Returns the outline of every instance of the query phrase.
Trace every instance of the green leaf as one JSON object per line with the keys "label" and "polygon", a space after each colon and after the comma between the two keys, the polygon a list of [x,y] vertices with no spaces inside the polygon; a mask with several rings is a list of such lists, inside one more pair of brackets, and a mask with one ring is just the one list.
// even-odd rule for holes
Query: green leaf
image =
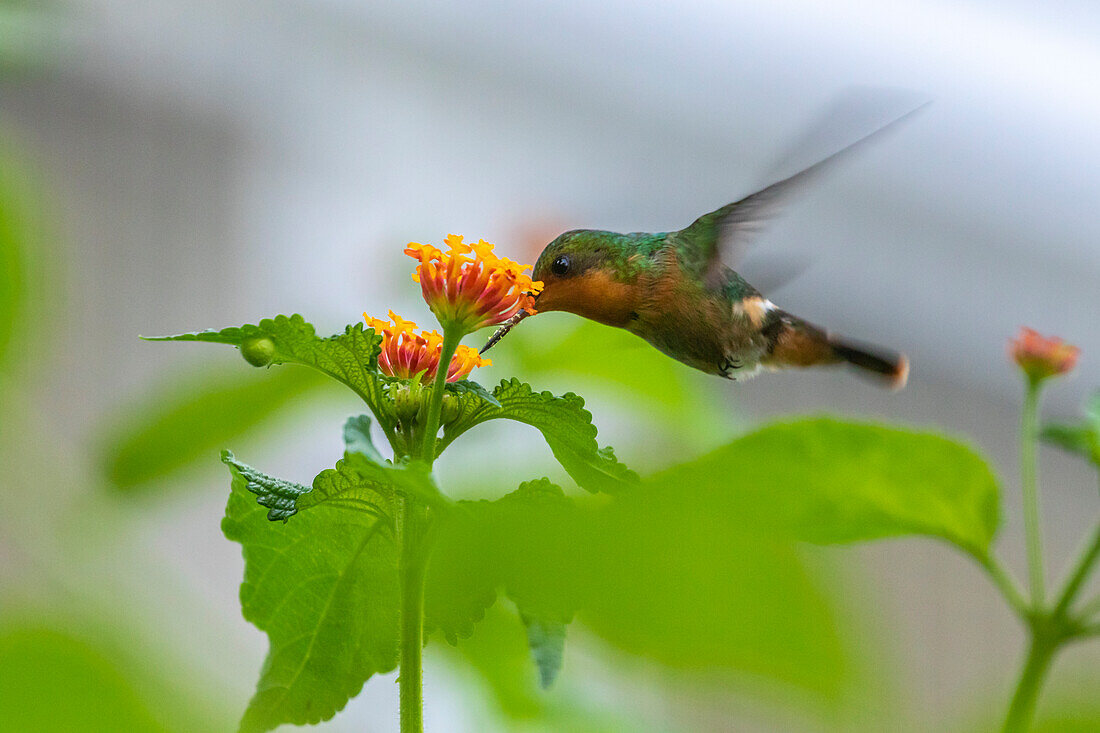
{"label": "green leaf", "polygon": [[0,676],[0,710],[5,731],[79,731],[90,733],[123,731],[163,733],[166,729],[140,691],[142,686],[127,678],[107,656],[89,643],[61,632],[43,628],[19,628],[0,631],[0,666],[4,671]]}
{"label": "green leaf", "polygon": [[343,433],[346,453],[357,454],[376,464],[383,464],[385,459],[373,444],[370,434],[370,418],[366,415],[349,417],[345,424]]}
{"label": "green leaf", "polygon": [[542,624],[531,640],[543,676],[554,670],[554,635],[537,633],[567,624],[576,610],[602,636],[625,649],[677,667],[743,669],[805,687],[832,690],[843,664],[830,610],[783,533],[765,537],[747,529],[736,513],[716,514],[699,487],[685,487],[675,495],[664,486],[645,485],[616,497],[612,504],[579,503],[564,496],[560,488],[544,479],[525,483],[518,490],[494,502],[459,502],[446,520],[428,570],[425,616],[451,640],[468,636],[499,588],[515,602],[522,616]]}
{"label": "green leaf", "polygon": [[1043,426],[1040,436],[1043,441],[1060,448],[1072,454],[1080,456],[1095,464],[1100,465],[1100,432],[1088,425],[1051,424]]}
{"label": "green leaf", "polygon": [[298,501],[301,496],[310,492],[311,488],[292,482],[269,476],[245,464],[238,462],[230,451],[222,450],[221,461],[234,469],[234,474],[242,479],[247,490],[256,496],[256,503],[268,508],[267,519],[271,521],[285,521],[299,511]]}
{"label": "green leaf", "polygon": [[298,501],[298,508],[304,510],[324,503],[372,513],[392,524],[394,484],[390,479],[393,474],[380,465],[363,460],[359,454],[351,454],[346,459],[338,461],[335,468],[324,470],[315,477],[311,491]]}
{"label": "green leaf", "polygon": [[830,607],[789,540],[780,532],[763,535],[746,528],[737,514],[715,514],[704,493],[691,486],[676,494],[648,484],[614,498],[610,503],[572,500],[546,479],[523,484],[520,489],[494,502],[459,502],[442,523],[427,575],[425,611],[427,620],[453,643],[469,637],[500,589],[512,599],[528,625],[529,640],[543,680],[550,680],[560,661],[561,631],[575,612],[604,638],[624,649],[675,667],[705,670],[743,670],[829,695],[843,679],[846,662]]}
{"label": "green leaf", "polygon": [[699,492],[714,512],[731,513],[760,527],[782,527],[804,540],[820,543],[840,543],[911,534],[941,537],[973,553],[985,554],[997,529],[999,514],[998,484],[988,464],[969,447],[936,434],[819,418],[772,425],[747,435],[710,454],[655,476],[652,483],[673,494],[688,486]]}
{"label": "green leaf", "polygon": [[25,238],[18,210],[18,197],[10,190],[9,181],[0,178],[0,365],[4,360],[24,312],[27,292],[25,256]]}
{"label": "green leaf", "polygon": [[1040,438],[1045,442],[1082,457],[1100,468],[1100,391],[1096,391],[1085,404],[1085,418],[1079,424],[1052,424],[1044,426],[1040,433]]}
{"label": "green leaf", "polygon": [[526,627],[528,642],[538,669],[541,687],[545,689],[549,688],[561,670],[563,657],[566,632],[566,624],[554,621],[544,621],[523,614],[523,621]]}
{"label": "green leaf", "polygon": [[502,382],[493,392],[497,405],[470,394],[460,401],[460,411],[457,417],[446,424],[437,451],[441,451],[460,435],[475,426],[488,420],[504,418],[531,425],[540,431],[556,458],[580,487],[592,492],[616,493],[636,483],[637,476],[617,460],[611,447],[600,448],[596,439],[597,431],[581,397],[570,392],[560,397],[547,392],[536,392],[528,385],[514,378]]}
{"label": "green leaf", "polygon": [[640,490],[619,496],[596,516],[583,552],[583,563],[572,571],[583,594],[577,619],[618,648],[676,669],[701,672],[739,672],[827,699],[835,696],[850,679],[851,663],[838,629],[838,618],[817,578],[823,569],[808,567],[792,540],[781,531],[761,531],[735,512],[719,512],[705,488],[694,486],[646,485]]}
{"label": "green leaf", "polygon": [[246,360],[256,365],[293,363],[311,367],[339,381],[355,391],[371,408],[389,438],[393,441],[393,424],[390,407],[384,391],[387,380],[378,373],[377,366],[381,337],[362,323],[347,326],[344,333],[325,338],[317,337],[314,326],[296,314],[289,317],[282,315],[262,320],[259,324],[159,337],[146,337],[151,341],[198,341],[233,345],[240,349]]}
{"label": "green leaf", "polygon": [[274,370],[258,376],[239,372],[210,374],[204,369],[202,373],[183,377],[176,375],[160,384],[146,397],[128,408],[128,414],[117,427],[110,429],[101,454],[104,470],[115,487],[126,490],[148,487],[151,481],[210,457],[223,446],[232,442],[301,400],[303,396],[323,387],[328,382],[318,375],[304,369]]}
{"label": "green leaf", "polygon": [[461,396],[469,394],[477,397],[495,407],[501,407],[501,403],[497,400],[495,396],[479,383],[466,379],[451,383],[446,383],[445,391]]}
{"label": "green leaf", "polygon": [[657,727],[634,710],[617,714],[587,694],[591,689],[591,685],[561,686],[551,692],[541,689],[531,662],[529,645],[517,614],[498,605],[489,610],[472,635],[455,647],[445,646],[442,651],[456,657],[480,679],[486,697],[507,720],[495,725],[483,720],[481,728],[531,731],[568,731],[572,733],[610,733],[616,731],[657,731]]}
{"label": "green leaf", "polygon": [[515,492],[495,501],[460,501],[439,522],[436,542],[428,568],[425,595],[425,616],[428,627],[440,630],[451,645],[471,634],[474,623],[480,620],[501,589],[516,603],[521,612],[547,622],[569,622],[578,601],[568,572],[558,573],[559,569],[573,567],[577,533],[585,527],[573,502],[556,486],[546,479],[523,483]]}
{"label": "green leaf", "polygon": [[284,723],[313,724],[330,718],[358,693],[369,676],[391,670],[396,666],[399,597],[396,553],[384,523],[369,513],[352,509],[333,501],[319,504],[285,524],[271,524],[247,487],[248,478],[231,463],[232,489],[222,527],[227,538],[242,544],[246,571],[240,594],[244,617],[269,635],[270,647],[255,694],[241,722],[241,731],[268,731]]}

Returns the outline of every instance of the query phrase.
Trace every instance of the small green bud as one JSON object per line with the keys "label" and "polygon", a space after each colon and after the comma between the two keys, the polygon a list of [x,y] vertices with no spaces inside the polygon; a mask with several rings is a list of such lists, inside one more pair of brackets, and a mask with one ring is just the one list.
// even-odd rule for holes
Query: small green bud
{"label": "small green bud", "polygon": [[273,340],[269,337],[255,337],[247,339],[241,344],[240,351],[244,359],[250,364],[257,367],[266,366],[272,362],[275,352],[275,345]]}
{"label": "small green bud", "polygon": [[440,420],[440,425],[446,425],[452,422],[459,417],[460,409],[459,400],[450,394],[444,394],[442,401]]}
{"label": "small green bud", "polygon": [[402,384],[392,391],[395,412],[400,422],[406,425],[412,424],[416,418],[422,402],[419,386],[415,384]]}

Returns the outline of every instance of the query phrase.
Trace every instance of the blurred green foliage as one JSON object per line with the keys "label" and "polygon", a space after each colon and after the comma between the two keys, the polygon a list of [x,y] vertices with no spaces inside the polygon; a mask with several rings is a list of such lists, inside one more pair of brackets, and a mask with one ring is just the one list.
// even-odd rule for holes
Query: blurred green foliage
{"label": "blurred green foliage", "polygon": [[1083,458],[1100,468],[1100,390],[1085,403],[1083,419],[1076,424],[1064,423],[1050,424],[1043,426],[1040,437],[1046,442]]}
{"label": "blurred green foliage", "polygon": [[[41,204],[27,166],[20,156],[12,153],[5,144],[0,144],[0,371],[21,356],[23,361],[32,354],[34,342],[27,344],[23,336],[31,331],[31,322],[39,318],[42,305],[31,296],[32,287],[40,284],[42,265],[40,252],[44,236],[40,210]],[[25,343],[22,354],[14,354],[16,344]]]}
{"label": "blurred green foliage", "polygon": [[25,627],[0,629],[0,718],[4,729],[12,731],[85,731],[89,733],[115,733],[119,731],[161,733],[169,730],[153,713],[148,703],[108,658],[84,641],[48,628]]}
{"label": "blurred green foliage", "polygon": [[84,607],[69,608],[65,620],[48,611],[33,618],[24,611],[12,614],[9,605],[0,630],[0,729],[18,733],[117,733],[203,733],[224,730],[229,718],[225,709],[205,698],[195,680],[180,678],[176,659],[135,645],[131,634],[103,625],[103,619]]}
{"label": "blurred green foliage", "polygon": [[664,488],[664,495],[651,500],[668,502],[688,490],[710,514],[725,514],[768,531],[783,530],[803,540],[820,543],[841,543],[912,534],[940,537],[971,553],[986,554],[999,522],[998,484],[988,464],[969,447],[937,434],[822,418],[769,425],[704,456],[656,475],[653,482]]}
{"label": "blurred green foliage", "polygon": [[[12,202],[14,198],[8,189],[10,182],[0,177],[0,199],[0,367],[5,363],[14,332],[21,318],[26,286],[25,279],[23,245],[25,239],[21,234],[21,227],[18,221],[18,214]],[[0,169],[4,168],[0,161]]]}
{"label": "blurred green foliage", "polygon": [[216,456],[221,449],[269,421],[285,410],[302,403],[331,384],[318,373],[304,369],[265,370],[260,376],[236,368],[222,372],[207,369],[197,373],[178,375],[154,385],[145,397],[129,404],[124,417],[116,419],[116,426],[104,430],[101,458],[105,474],[113,486],[123,490],[149,490],[159,486],[154,481],[201,460]]}

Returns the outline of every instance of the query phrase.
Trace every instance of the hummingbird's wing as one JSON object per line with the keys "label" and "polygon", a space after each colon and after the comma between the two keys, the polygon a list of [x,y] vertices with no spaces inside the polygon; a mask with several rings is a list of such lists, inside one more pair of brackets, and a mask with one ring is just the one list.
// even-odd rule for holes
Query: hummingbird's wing
{"label": "hummingbird's wing", "polygon": [[823,170],[847,154],[917,113],[931,102],[925,102],[892,120],[826,158],[795,174],[746,197],[700,217],[686,228],[677,233],[676,241],[681,249],[683,262],[709,286],[714,287],[723,283],[726,267],[738,261],[751,241],[764,230],[768,221],[776,217],[788,203],[794,193],[819,176]]}

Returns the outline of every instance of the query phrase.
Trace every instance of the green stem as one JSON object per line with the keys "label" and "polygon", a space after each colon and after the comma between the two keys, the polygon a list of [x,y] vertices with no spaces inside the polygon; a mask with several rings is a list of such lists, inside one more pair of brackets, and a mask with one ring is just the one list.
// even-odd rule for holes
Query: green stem
{"label": "green stem", "polygon": [[426,510],[409,498],[403,500],[401,532],[400,578],[401,588],[399,660],[400,733],[419,733],[423,732],[422,665],[423,633],[423,611],[425,568],[425,553],[423,543],[426,515]]}
{"label": "green stem", "polygon": [[[400,572],[401,594],[399,650],[400,658],[399,687],[400,733],[423,733],[423,704],[422,665],[424,588],[428,550],[425,540],[427,529],[427,508],[420,505],[411,497],[404,497],[402,510]],[[424,422],[420,456],[431,468],[435,458],[437,437],[448,368],[463,334],[461,330],[445,327],[439,362]]]}
{"label": "green stem", "polygon": [[1028,380],[1022,416],[1020,443],[1021,477],[1023,493],[1023,506],[1030,588],[1033,609],[1040,609],[1044,601],[1043,563],[1039,504],[1037,490],[1037,477],[1036,456],[1038,437],[1038,407],[1040,391],[1040,382],[1036,380]]}
{"label": "green stem", "polygon": [[995,585],[1015,612],[1022,620],[1026,621],[1030,615],[1030,610],[1025,599],[1012,576],[1002,567],[994,557],[980,552],[971,552],[972,556],[986,572]]}
{"label": "green stem", "polygon": [[1091,540],[1084,549],[1060,595],[1052,615],[1056,618],[1061,618],[1065,616],[1081,588],[1094,568],[1097,559],[1100,555],[1100,524],[1098,524]]}
{"label": "green stem", "polygon": [[464,334],[462,331],[452,326],[445,326],[439,364],[432,388],[424,429],[421,457],[430,467],[434,461],[437,435],[448,368],[451,360]]}
{"label": "green stem", "polygon": [[1033,632],[1032,640],[1026,662],[1014,694],[1003,728],[1004,733],[1024,733],[1028,728],[1032,720],[1039,691],[1047,673],[1054,655],[1058,647],[1058,642]]}

